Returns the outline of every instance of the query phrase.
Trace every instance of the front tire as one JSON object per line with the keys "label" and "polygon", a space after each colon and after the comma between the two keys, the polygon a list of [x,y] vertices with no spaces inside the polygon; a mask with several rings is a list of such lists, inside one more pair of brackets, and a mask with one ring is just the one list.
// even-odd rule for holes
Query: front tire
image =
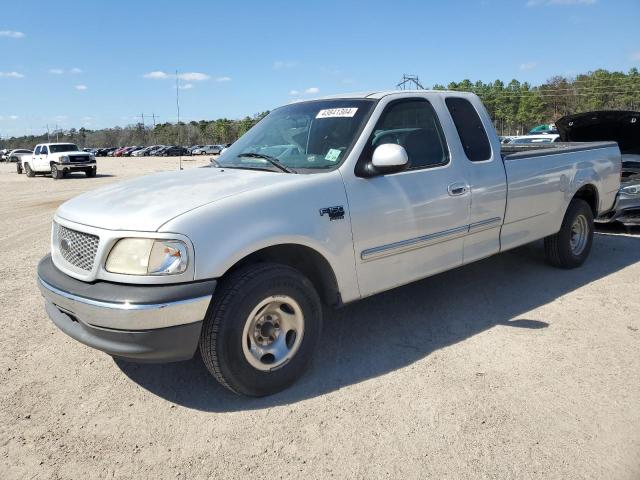
{"label": "front tire", "polygon": [[546,256],[549,263],[559,268],[570,269],[581,266],[589,255],[592,244],[594,232],[594,222],[592,210],[586,201],[579,199],[573,199],[569,205],[564,217],[560,231],[555,234],[545,238],[544,243]]}
{"label": "front tire", "polygon": [[54,180],[58,180],[63,178],[64,176],[64,171],[54,164],[52,164],[51,167],[51,175]]}
{"label": "front tire", "polygon": [[224,386],[235,393],[257,397],[273,394],[285,389],[297,380],[308,368],[321,334],[322,312],[320,299],[311,282],[298,271],[288,266],[266,263],[250,265],[234,272],[223,282],[215,293],[213,302],[205,320],[200,340],[200,352],[206,366],[212,375]]}
{"label": "front tire", "polygon": [[97,172],[97,167],[94,167],[86,169],[84,173],[85,173],[86,177],[91,178],[96,176]]}
{"label": "front tire", "polygon": [[31,165],[27,163],[24,167],[25,171],[27,177],[31,177],[29,178],[35,177],[35,173],[30,166]]}

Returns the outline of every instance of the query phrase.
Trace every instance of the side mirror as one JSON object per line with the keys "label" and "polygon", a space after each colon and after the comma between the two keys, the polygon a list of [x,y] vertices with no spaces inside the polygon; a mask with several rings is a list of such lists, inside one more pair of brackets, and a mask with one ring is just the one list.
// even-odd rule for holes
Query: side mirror
{"label": "side mirror", "polygon": [[408,155],[404,147],[403,146],[390,143],[392,144],[384,144],[380,145],[374,150],[371,163],[377,173],[381,174],[402,171],[407,167],[409,162]]}

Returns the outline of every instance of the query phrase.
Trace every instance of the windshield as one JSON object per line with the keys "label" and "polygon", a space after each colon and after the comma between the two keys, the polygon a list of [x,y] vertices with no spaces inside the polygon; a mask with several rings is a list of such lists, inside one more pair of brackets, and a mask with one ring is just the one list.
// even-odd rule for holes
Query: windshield
{"label": "windshield", "polygon": [[[356,99],[358,100],[336,99],[295,103],[274,110],[224,152],[216,161],[217,166],[231,168],[263,169],[277,171],[293,170],[298,173],[310,173],[332,169],[341,163],[355,141],[359,130],[375,104],[374,100]],[[279,168],[274,164],[273,160],[286,168]]]}
{"label": "windshield", "polygon": [[72,144],[59,144],[55,145],[49,145],[49,149],[50,153],[54,153],[69,152],[78,151],[78,147],[76,145]]}

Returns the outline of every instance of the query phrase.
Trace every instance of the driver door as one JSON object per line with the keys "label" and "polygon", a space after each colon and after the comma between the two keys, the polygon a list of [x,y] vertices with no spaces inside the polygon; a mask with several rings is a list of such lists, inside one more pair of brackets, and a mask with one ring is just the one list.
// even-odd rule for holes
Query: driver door
{"label": "driver door", "polygon": [[396,143],[404,146],[409,158],[408,170],[366,178],[355,176],[345,180],[351,218],[358,279],[361,295],[366,296],[417,280],[462,264],[464,238],[468,229],[470,194],[465,178],[464,165],[452,158],[434,106],[425,98],[406,98],[390,102],[386,107],[364,149],[359,162],[369,162],[374,149],[384,143]]}

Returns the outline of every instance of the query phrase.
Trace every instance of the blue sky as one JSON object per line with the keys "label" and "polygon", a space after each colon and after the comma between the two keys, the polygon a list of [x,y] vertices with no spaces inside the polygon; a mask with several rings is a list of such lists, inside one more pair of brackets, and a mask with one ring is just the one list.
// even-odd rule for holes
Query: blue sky
{"label": "blue sky", "polygon": [[200,1],[92,0],[51,2],[24,0],[3,3],[0,19],[0,137],[45,132],[45,126],[65,128],[78,127],[98,128],[136,123],[136,115],[156,113],[160,121],[176,121],[174,71],[180,71],[181,119],[241,118],[297,99],[343,92],[394,88],[403,73],[418,74],[424,86],[467,78],[484,81],[515,78],[537,84],[556,74],[573,75],[598,68],[626,71],[640,65],[640,0],[574,0],[362,1]]}

